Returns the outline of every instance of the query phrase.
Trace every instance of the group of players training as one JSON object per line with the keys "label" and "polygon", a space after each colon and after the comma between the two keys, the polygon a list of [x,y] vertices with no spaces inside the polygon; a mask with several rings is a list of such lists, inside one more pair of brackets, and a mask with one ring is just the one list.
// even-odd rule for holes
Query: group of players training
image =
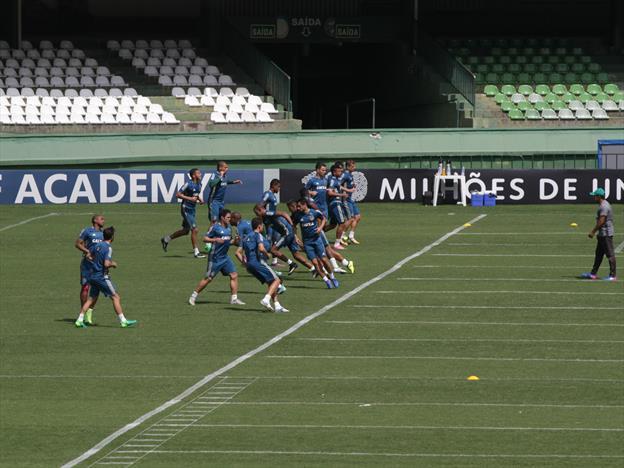
{"label": "group of players training", "polygon": [[[207,204],[211,226],[203,239],[208,258],[207,271],[187,301],[194,306],[199,293],[220,273],[230,278],[231,304],[245,305],[238,297],[238,275],[234,264],[228,254],[231,244],[237,246],[235,256],[255,278],[267,286],[267,293],[260,302],[264,308],[280,313],[289,311],[279,303],[278,295],[286,291],[280,274],[272,268],[280,260],[288,264],[288,275],[292,274],[299,266],[280,251],[287,247],[295,260],[305,266],[314,276],[322,279],[328,289],[339,288],[335,273],[355,272],[354,262],[344,257],[340,252],[349,244],[360,244],[355,237],[355,230],[361,218],[360,211],[352,195],[356,189],[352,173],[356,167],[352,159],[344,163],[336,162],[329,169],[325,163],[317,163],[314,174],[300,191],[300,199],[287,201],[288,212],[278,210],[278,197],[281,187],[279,179],[273,179],[259,202],[253,208],[255,218],[246,221],[239,212],[232,212],[225,207],[225,193],[228,185],[241,184],[240,180],[227,180],[228,164],[221,160],[217,165],[217,170],[209,176]],[[74,325],[81,328],[93,324],[92,312],[100,292],[112,299],[114,308],[122,327],[134,326],[136,321],[124,318],[119,296],[108,275],[108,269],[117,267],[112,257],[113,226],[104,228],[104,216],[95,214],[92,219],[92,226],[83,229],[75,245],[83,254],[81,265],[81,312]],[[160,239],[164,252],[173,239],[191,234],[194,258],[206,258],[199,250],[196,208],[204,203],[201,170],[194,168],[189,171],[190,180],[181,187],[176,195],[181,202],[182,228]],[[336,238],[333,244],[328,241],[325,233],[336,229]],[[300,226],[301,236],[296,233],[296,226]],[[268,262],[270,255],[274,259],[271,266]]]}

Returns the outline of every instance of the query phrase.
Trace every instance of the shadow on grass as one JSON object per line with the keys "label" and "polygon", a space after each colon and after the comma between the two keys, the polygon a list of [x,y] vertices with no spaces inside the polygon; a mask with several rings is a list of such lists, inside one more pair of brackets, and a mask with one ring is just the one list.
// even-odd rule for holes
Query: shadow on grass
{"label": "shadow on grass", "polygon": [[[75,327],[75,323],[76,319],[74,318],[64,318],[60,319],[56,319],[55,321],[57,322],[66,323],[70,326]],[[118,326],[106,325],[102,325],[95,323],[92,325],[87,326],[87,328],[98,328],[96,327],[105,328],[119,328]]]}

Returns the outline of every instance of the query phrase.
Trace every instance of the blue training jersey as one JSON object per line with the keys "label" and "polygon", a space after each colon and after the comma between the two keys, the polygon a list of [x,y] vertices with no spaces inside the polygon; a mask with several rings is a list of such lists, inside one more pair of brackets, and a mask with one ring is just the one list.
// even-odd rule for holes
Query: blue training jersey
{"label": "blue training jersey", "polygon": [[240,220],[237,226],[238,237],[239,236],[241,240],[241,246],[243,239],[253,232],[250,221],[244,220]]}
{"label": "blue training jersey", "polygon": [[[202,186],[200,182],[194,182],[193,180],[189,180],[180,188],[179,192],[186,196],[191,197],[199,196],[202,191]],[[190,211],[194,211],[196,207],[196,201],[182,200],[182,207]]]}
{"label": "blue training jersey", "polygon": [[[351,189],[353,189],[355,185],[353,176],[351,172],[347,170],[346,169],[343,173],[343,184],[346,188]],[[352,192],[349,192],[347,197],[346,200],[351,201],[352,199]]]}
{"label": "blue training jersey", "polygon": [[327,210],[327,178],[320,178],[315,175],[309,179],[305,186],[306,190],[317,192],[313,197],[314,202],[315,202],[319,209]]}
{"label": "blue training jersey", "polygon": [[293,226],[285,217],[281,216],[277,216],[273,221],[272,225],[275,230],[282,236],[286,236],[294,233]]}
{"label": "blue training jersey", "polygon": [[208,202],[216,201],[217,202],[224,203],[225,194],[227,185],[232,184],[233,182],[221,177],[221,175],[217,172],[213,172],[210,176],[208,184],[210,188],[210,192],[208,198]]}
{"label": "blue training jersey", "polygon": [[258,263],[262,260],[265,260],[265,255],[259,251],[259,245],[264,243],[265,239],[259,232],[253,232],[243,239],[243,247],[245,254],[248,263]]}
{"label": "blue training jersey", "polygon": [[205,235],[210,238],[219,238],[225,241],[222,243],[213,243],[209,254],[210,260],[220,260],[226,258],[231,242],[231,227],[224,227],[219,223],[215,223]]}
{"label": "blue training jersey", "polygon": [[90,226],[85,228],[80,232],[79,237],[84,243],[85,246],[89,251],[93,245],[103,241],[103,232],[98,229],[94,227]]}
{"label": "blue training jersey", "polygon": [[274,216],[277,210],[278,203],[276,194],[269,190],[263,193],[262,200],[262,204],[266,207],[266,216]]}
{"label": "blue training jersey", "polygon": [[[330,189],[337,193],[343,193],[342,188],[343,177],[342,175],[339,177],[331,176],[328,185],[328,189]],[[330,206],[341,203],[344,199],[341,197],[333,196],[329,196],[329,202]]]}
{"label": "blue training jersey", "polygon": [[93,245],[90,250],[93,260],[90,265],[91,273],[91,277],[102,277],[108,274],[108,270],[105,266],[105,260],[112,260],[112,246],[107,242],[100,242]]}
{"label": "blue training jersey", "polygon": [[318,219],[323,219],[324,217],[323,213],[317,210],[310,209],[307,213],[298,212],[294,215],[293,222],[301,226],[302,236],[304,242],[309,241],[313,241],[319,238],[320,234],[315,231],[318,229]]}

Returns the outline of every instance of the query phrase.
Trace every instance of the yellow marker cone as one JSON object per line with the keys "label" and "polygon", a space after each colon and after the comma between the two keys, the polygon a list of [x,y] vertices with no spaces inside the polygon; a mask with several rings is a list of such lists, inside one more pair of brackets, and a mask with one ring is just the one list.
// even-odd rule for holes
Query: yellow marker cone
{"label": "yellow marker cone", "polygon": [[472,381],[478,381],[481,379],[477,376],[475,375],[471,375],[467,377],[467,380]]}
{"label": "yellow marker cone", "polygon": [[570,223],[570,227],[574,227],[574,228],[578,227],[578,224],[574,222],[572,223]]}
{"label": "yellow marker cone", "polygon": [[469,223],[466,223],[462,226],[465,227],[470,227],[473,226]]}

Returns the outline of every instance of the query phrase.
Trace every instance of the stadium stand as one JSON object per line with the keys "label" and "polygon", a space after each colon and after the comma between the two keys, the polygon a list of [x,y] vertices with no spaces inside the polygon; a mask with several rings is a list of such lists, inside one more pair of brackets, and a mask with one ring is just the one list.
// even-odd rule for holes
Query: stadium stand
{"label": "stadium stand", "polygon": [[[476,83],[488,99],[478,99],[482,114],[491,116],[502,115],[515,123],[523,121],[529,122],[560,121],[568,125],[572,122],[584,122],[596,120],[603,122],[615,117],[619,119],[624,118],[624,94],[615,80],[605,71],[600,63],[581,46],[583,41],[569,38],[530,38],[486,37],[477,39],[448,39],[442,40],[455,57],[474,73]],[[498,113],[491,104],[493,100],[498,107]]]}

